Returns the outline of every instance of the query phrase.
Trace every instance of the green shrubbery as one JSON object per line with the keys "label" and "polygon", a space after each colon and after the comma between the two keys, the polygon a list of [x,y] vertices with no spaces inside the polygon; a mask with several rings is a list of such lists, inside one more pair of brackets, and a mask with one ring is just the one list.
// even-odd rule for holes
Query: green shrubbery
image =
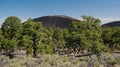
{"label": "green shrubbery", "polygon": [[[86,54],[93,53],[99,55],[101,54],[99,53],[114,51],[119,51],[120,47],[120,27],[116,27],[108,28],[110,27],[104,28],[103,29],[100,23],[101,22],[99,19],[91,17],[92,16],[82,16],[83,19],[78,21],[75,21],[70,24],[69,28],[63,29],[58,28],[54,27],[44,28],[40,22],[35,22],[31,20],[33,19],[29,19],[24,23],[22,24],[20,19],[14,16],[11,16],[7,18],[6,19],[3,23],[0,30],[0,50],[5,52],[6,54],[8,53],[12,54],[17,51],[20,50],[24,49],[26,51],[27,55],[30,54],[32,54],[34,58],[35,56],[36,58],[37,54],[51,54],[62,51],[62,52],[65,51],[65,50],[70,52],[71,50],[73,53],[80,54],[78,53]],[[65,54],[64,52],[63,54]]]}
{"label": "green shrubbery", "polygon": [[53,54],[54,52],[52,47],[50,46],[52,45],[42,44],[40,45],[38,45],[38,52],[42,53],[43,54]]}

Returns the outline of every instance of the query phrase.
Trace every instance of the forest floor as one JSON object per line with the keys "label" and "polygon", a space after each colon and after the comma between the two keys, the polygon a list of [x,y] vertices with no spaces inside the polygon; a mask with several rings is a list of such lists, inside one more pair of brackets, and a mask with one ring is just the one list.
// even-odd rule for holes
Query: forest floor
{"label": "forest floor", "polygon": [[88,56],[77,57],[64,55],[59,55],[51,54],[53,55],[47,54],[41,55],[37,58],[33,58],[32,56],[28,56],[28,57],[25,55],[15,55],[14,58],[10,59],[9,58],[8,56],[2,55],[0,57],[0,67],[120,67],[120,53],[105,53],[103,54],[99,57],[98,57],[95,55],[91,55],[91,58]]}

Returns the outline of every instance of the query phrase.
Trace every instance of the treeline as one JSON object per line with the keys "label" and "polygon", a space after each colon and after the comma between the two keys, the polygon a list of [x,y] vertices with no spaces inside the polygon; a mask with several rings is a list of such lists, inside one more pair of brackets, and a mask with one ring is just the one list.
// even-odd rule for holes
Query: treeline
{"label": "treeline", "polygon": [[108,27],[102,28],[101,23],[101,22],[99,19],[88,16],[82,16],[82,20],[72,22],[69,27],[69,28],[64,29],[53,27],[44,28],[40,22],[35,22],[31,20],[33,19],[28,19],[25,23],[21,23],[21,20],[18,18],[14,16],[9,16],[11,17],[6,18],[1,27],[0,32],[0,51],[5,53],[6,54],[11,54],[16,51],[23,50],[25,50],[27,55],[32,54],[34,58],[35,56],[36,58],[37,54],[52,54],[58,52],[58,50],[61,50],[66,51],[70,53],[78,54],[80,53],[84,54],[84,53],[88,54],[89,53],[93,53],[98,54],[103,52],[118,51],[120,50],[120,27]]}

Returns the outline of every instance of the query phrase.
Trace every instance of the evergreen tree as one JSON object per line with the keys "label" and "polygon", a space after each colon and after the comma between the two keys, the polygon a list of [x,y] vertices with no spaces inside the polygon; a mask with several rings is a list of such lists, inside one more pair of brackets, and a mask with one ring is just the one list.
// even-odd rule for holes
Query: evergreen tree
{"label": "evergreen tree", "polygon": [[3,37],[1,29],[0,30],[0,52],[3,48],[2,42],[4,39],[4,37]]}
{"label": "evergreen tree", "polygon": [[2,28],[1,29],[5,38],[12,39],[17,39],[21,33],[22,29],[22,27],[21,20],[18,18],[14,16],[12,16],[8,17],[6,20],[5,18],[5,22],[2,24]]}
{"label": "evergreen tree", "polygon": [[32,19],[28,19],[28,20],[25,24],[24,22],[23,29],[24,27],[23,34],[23,35],[27,35],[32,39],[29,39],[33,41],[33,46],[32,44],[33,50],[33,57],[36,57],[37,55],[37,45],[40,44],[41,44],[43,32],[42,34],[42,27],[41,23],[32,21]]}
{"label": "evergreen tree", "polygon": [[32,53],[32,48],[33,42],[29,36],[28,35],[24,35],[23,37],[22,35],[22,38],[18,40],[18,46],[19,50],[24,49],[26,49],[26,54],[28,55]]}
{"label": "evergreen tree", "polygon": [[20,19],[14,16],[12,16],[8,17],[6,20],[5,18],[5,22],[2,24],[2,28],[1,28],[3,36],[4,36],[4,39],[2,41],[2,45],[5,50],[10,53],[11,51],[12,53],[15,49],[16,47],[17,49],[17,40],[20,36],[22,30],[22,26],[21,21]]}
{"label": "evergreen tree", "polygon": [[63,48],[64,50],[65,43],[63,34],[63,30],[59,28],[56,28],[54,31],[53,35],[53,39],[54,45],[53,43],[54,47],[55,53],[56,51],[57,50]]}
{"label": "evergreen tree", "polygon": [[104,29],[103,27],[103,32],[102,36],[104,43],[105,46],[110,49],[114,51],[115,50],[117,49],[118,51],[120,48],[120,44],[119,40],[120,40],[119,36],[120,32],[119,34],[120,30],[120,27],[105,27]]}
{"label": "evergreen tree", "polygon": [[50,54],[54,53],[53,48],[54,50],[54,46],[53,43],[54,45],[53,39],[52,35],[53,37],[53,33],[54,29],[51,27],[47,28],[44,28],[43,31],[44,34],[42,40],[42,45],[38,45],[39,51],[40,53],[47,54],[45,53]]}
{"label": "evergreen tree", "polygon": [[102,48],[103,48],[102,43],[102,37],[101,39],[102,29],[100,24],[100,20],[98,19],[96,19],[92,17],[82,16],[83,20],[73,22],[70,26],[69,29],[69,33],[70,33],[68,45],[69,46],[75,50],[76,51],[78,51],[77,53],[81,52],[79,51],[84,52],[82,51],[84,50],[95,53],[101,52]]}

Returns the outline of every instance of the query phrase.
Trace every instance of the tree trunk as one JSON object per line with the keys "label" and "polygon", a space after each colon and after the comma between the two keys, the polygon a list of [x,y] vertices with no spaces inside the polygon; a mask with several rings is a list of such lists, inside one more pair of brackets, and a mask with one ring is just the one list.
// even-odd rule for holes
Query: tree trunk
{"label": "tree trunk", "polygon": [[37,36],[33,35],[33,57],[37,57],[37,46],[36,41],[36,37]]}
{"label": "tree trunk", "polygon": [[37,49],[35,45],[34,44],[33,51],[33,57],[37,57]]}

